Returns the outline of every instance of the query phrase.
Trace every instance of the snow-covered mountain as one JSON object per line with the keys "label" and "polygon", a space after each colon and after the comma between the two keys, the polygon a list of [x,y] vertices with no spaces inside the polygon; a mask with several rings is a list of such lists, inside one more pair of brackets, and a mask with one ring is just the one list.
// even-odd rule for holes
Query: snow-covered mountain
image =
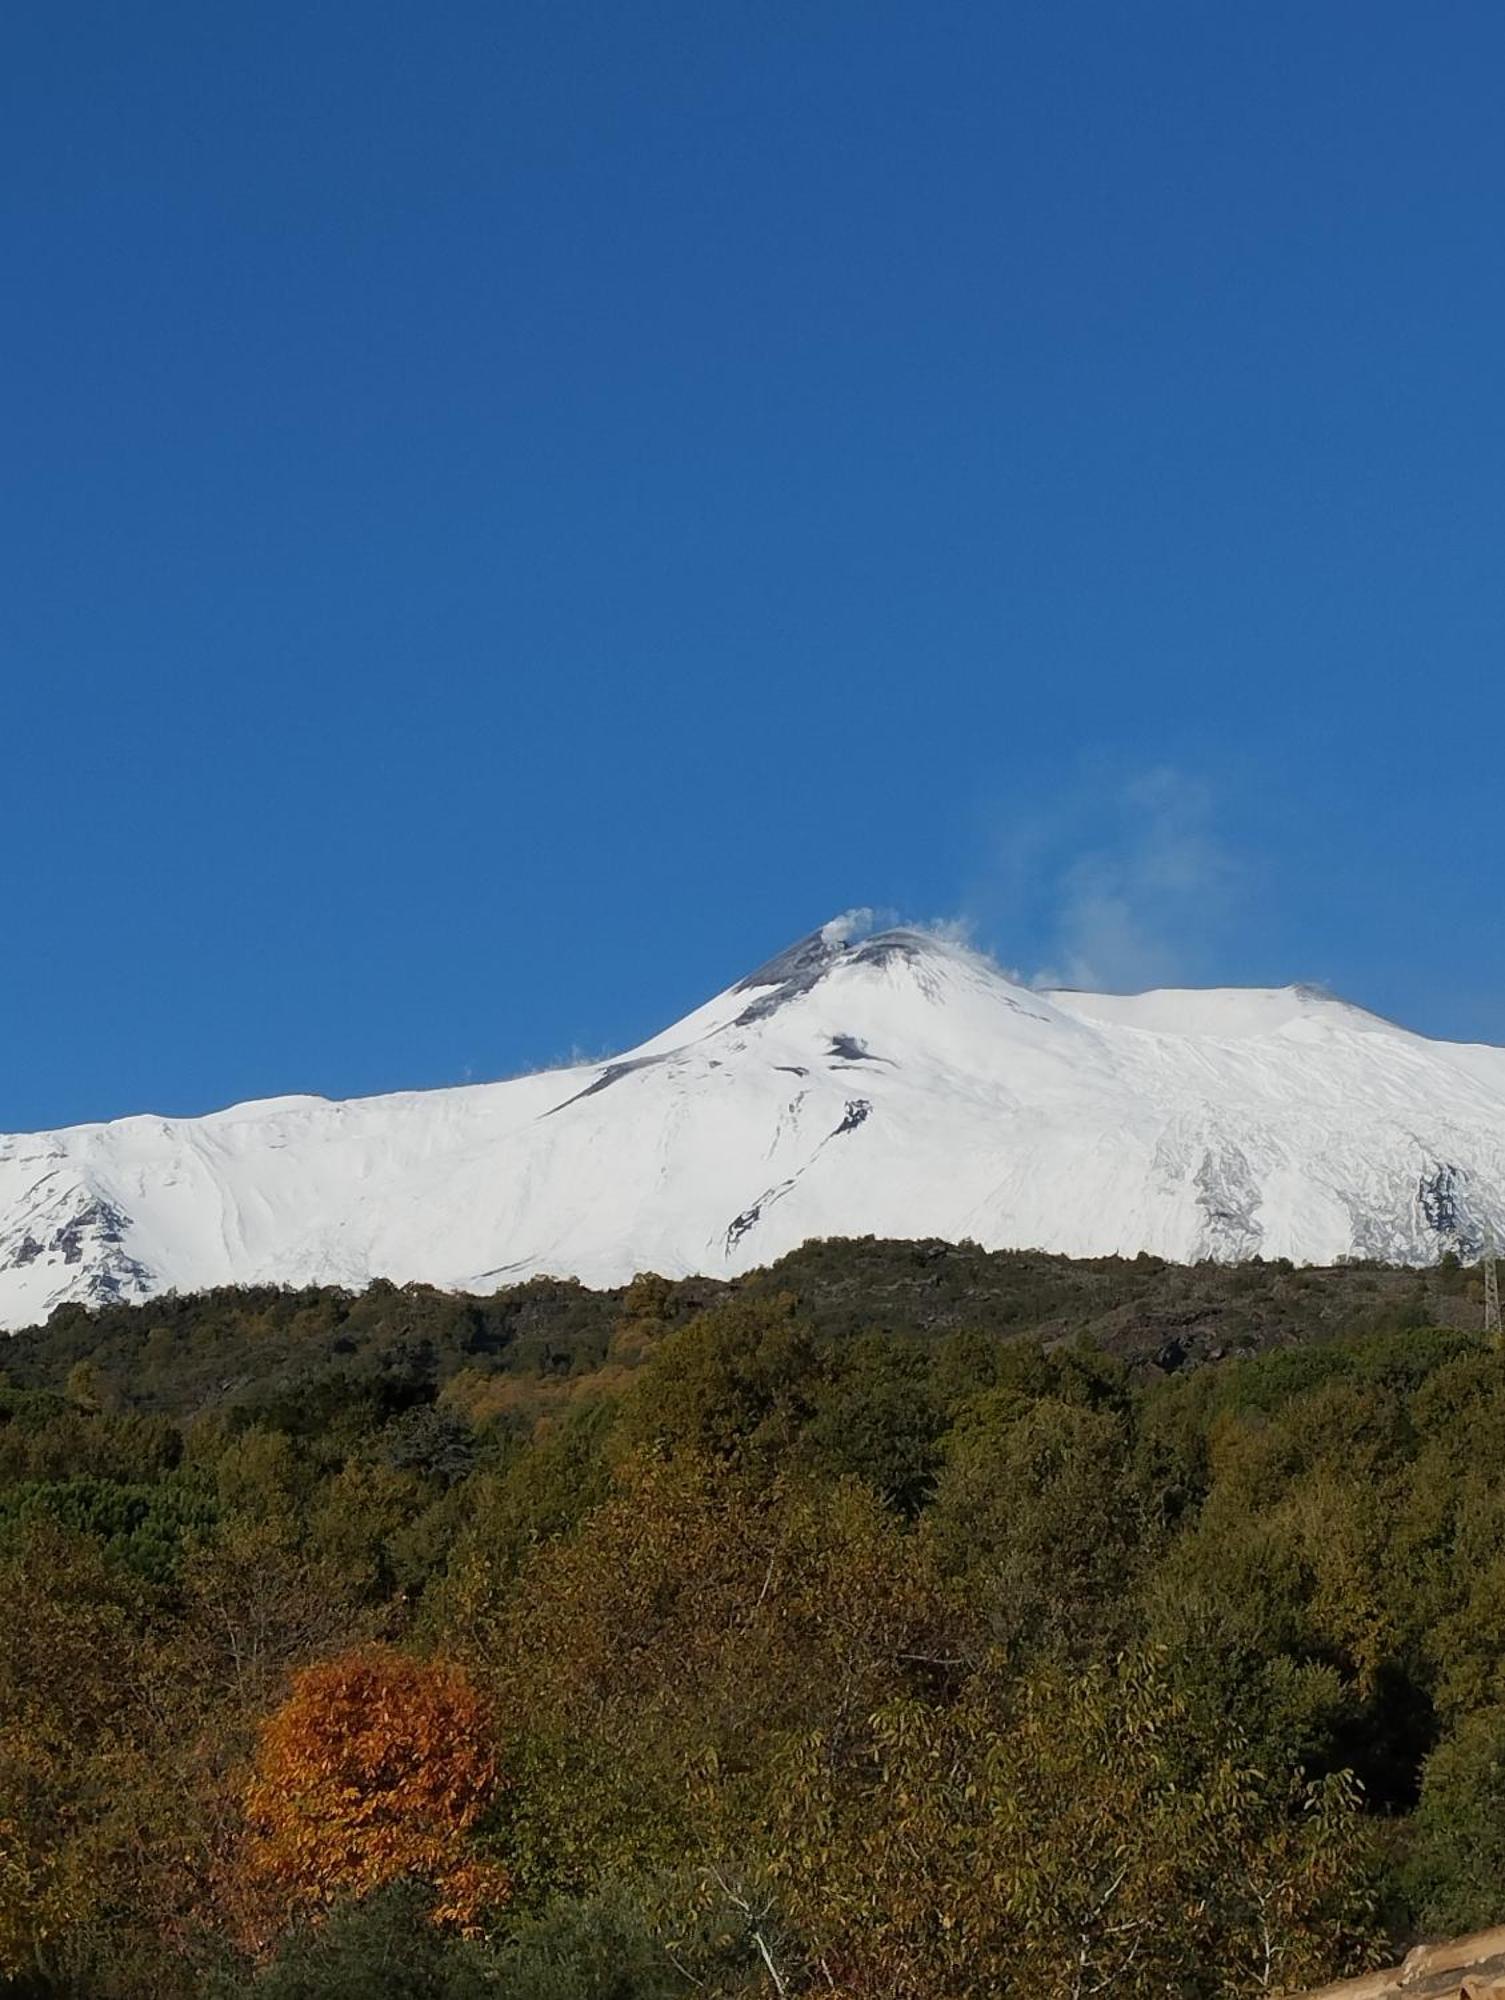
{"label": "snow-covered mountain", "polygon": [[146,1116],[0,1140],[0,1326],[28,1325],[62,1301],[101,1302],[241,1282],[362,1284],[376,1275],[484,1291],[541,1271],[615,1284],[637,1271],[731,1273],[769,1261],[814,1235],[934,1236],[1081,1254],[1152,1252],[1178,1260],[1266,1255],[1323,1263],[1347,1254],[1415,1262],[1477,1249],[1487,1228],[1505,1233],[1505,1049],[1432,1042],[1313,989],[1162,991],[1126,996],[1028,989],[963,947],[909,929],[853,938],[839,921],[806,938],[656,1038],[612,1061],[480,1085],[343,1102],[283,1097],[182,1121]]}

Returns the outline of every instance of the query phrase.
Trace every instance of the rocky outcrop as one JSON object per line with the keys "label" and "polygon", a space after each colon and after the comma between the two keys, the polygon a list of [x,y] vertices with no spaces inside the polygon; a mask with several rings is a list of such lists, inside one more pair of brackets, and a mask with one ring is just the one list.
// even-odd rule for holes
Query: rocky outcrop
{"label": "rocky outcrop", "polygon": [[1505,2000],[1505,1927],[1499,1927],[1461,1939],[1419,1946],[1398,1966],[1324,1987],[1292,2000]]}

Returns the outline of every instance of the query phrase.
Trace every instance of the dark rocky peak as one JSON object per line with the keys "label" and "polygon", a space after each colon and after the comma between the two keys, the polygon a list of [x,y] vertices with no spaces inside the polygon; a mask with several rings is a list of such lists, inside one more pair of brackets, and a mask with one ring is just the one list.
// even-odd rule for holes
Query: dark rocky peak
{"label": "dark rocky peak", "polygon": [[902,962],[914,965],[946,951],[944,943],[922,931],[901,927],[864,933],[856,919],[838,918],[794,943],[736,984],[731,991],[756,995],[738,1017],[736,1025],[747,1025],[765,1019],[796,997],[814,988],[835,966],[846,964],[880,968]]}

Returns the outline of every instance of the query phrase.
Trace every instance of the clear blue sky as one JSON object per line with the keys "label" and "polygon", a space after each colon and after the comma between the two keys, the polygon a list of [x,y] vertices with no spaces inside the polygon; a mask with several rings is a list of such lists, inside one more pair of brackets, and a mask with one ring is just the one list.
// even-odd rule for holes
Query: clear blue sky
{"label": "clear blue sky", "polygon": [[1505,1040],[1505,941],[1498,927],[1505,706],[1505,13],[1496,2],[848,4],[570,4],[13,3],[0,21],[1,742],[0,1130],[302,1089],[344,1094],[476,1077],[633,1041],[847,905],[965,922],[1012,966],[1108,982],[1320,980],[1435,1033]]}

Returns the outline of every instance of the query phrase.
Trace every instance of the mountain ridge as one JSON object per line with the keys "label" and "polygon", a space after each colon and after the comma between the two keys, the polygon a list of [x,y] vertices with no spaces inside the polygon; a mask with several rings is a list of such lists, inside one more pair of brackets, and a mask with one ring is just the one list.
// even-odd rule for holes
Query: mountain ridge
{"label": "mountain ridge", "polygon": [[362,1284],[377,1276],[478,1290],[537,1272],[616,1284],[640,1269],[728,1276],[786,1252],[811,1235],[929,1236],[1084,1256],[1148,1252],[1180,1261],[1270,1255],[1323,1264],[1347,1255],[1426,1263],[1450,1249],[1468,1257],[1505,1224],[1505,1049],[1429,1040],[1314,987],[1159,989],[1132,996],[1031,988],[957,942],[908,926],[861,933],[840,918],[803,937],[657,1035],[615,1057],[495,1082],[347,1100],[300,1096],[251,1101],[194,1119],[133,1118],[0,1138],[0,1326],[28,1325],[64,1302],[101,1303],[244,1282]]}

